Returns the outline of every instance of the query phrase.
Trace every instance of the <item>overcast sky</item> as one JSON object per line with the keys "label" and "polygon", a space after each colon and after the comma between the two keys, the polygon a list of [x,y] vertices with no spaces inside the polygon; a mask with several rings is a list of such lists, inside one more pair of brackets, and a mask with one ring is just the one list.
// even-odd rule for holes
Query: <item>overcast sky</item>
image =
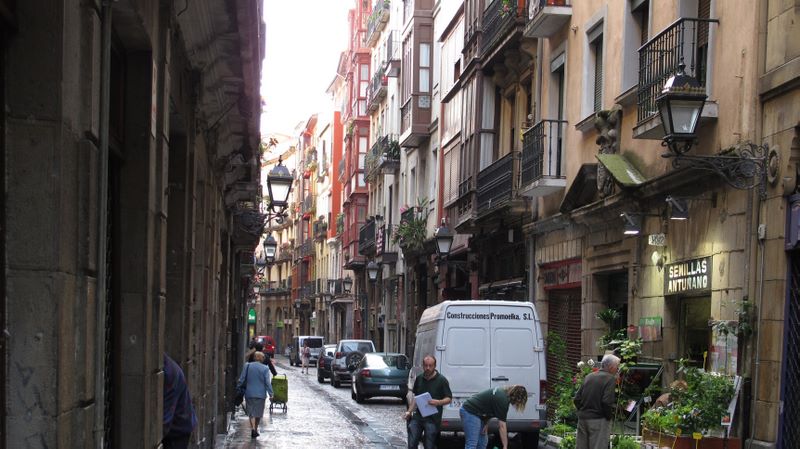
{"label": "overcast sky", "polygon": [[264,10],[266,29],[266,53],[263,65],[261,92],[263,101],[261,124],[262,137],[272,133],[293,134],[294,127],[300,122],[305,122],[311,114],[319,112],[329,99],[326,90],[334,78],[340,54],[346,47],[347,35],[347,10],[354,5],[353,0],[308,0],[300,1],[278,0],[264,0]]}

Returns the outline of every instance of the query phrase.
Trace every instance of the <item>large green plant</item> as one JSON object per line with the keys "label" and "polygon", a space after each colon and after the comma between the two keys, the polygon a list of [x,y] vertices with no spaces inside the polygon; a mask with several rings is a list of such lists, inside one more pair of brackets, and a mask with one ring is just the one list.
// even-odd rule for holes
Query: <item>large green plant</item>
{"label": "large green plant", "polygon": [[684,434],[690,434],[696,432],[704,432],[719,427],[722,419],[727,412],[727,407],[734,394],[734,386],[731,377],[709,372],[687,365],[685,360],[680,360],[678,373],[682,374],[686,382],[686,388],[682,390],[672,390],[670,394],[670,402],[667,406],[650,408],[643,416],[644,426],[653,430],[674,434],[678,428]]}
{"label": "large green plant", "polygon": [[392,241],[407,250],[419,251],[423,248],[427,235],[427,221],[429,212],[427,209],[427,199],[420,198],[411,218],[405,218],[400,221],[392,236]]}

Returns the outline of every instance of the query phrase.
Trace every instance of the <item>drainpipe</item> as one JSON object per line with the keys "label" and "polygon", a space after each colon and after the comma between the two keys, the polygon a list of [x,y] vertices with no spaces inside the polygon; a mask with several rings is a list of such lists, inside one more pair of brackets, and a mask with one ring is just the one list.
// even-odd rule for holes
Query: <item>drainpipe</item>
{"label": "drainpipe", "polygon": [[99,171],[98,194],[97,251],[96,308],[95,395],[94,443],[95,449],[103,449],[104,445],[105,419],[105,398],[106,340],[106,285],[108,196],[109,134],[111,40],[112,5],[110,0],[104,0],[101,6],[101,52],[100,83],[99,160],[98,167]]}

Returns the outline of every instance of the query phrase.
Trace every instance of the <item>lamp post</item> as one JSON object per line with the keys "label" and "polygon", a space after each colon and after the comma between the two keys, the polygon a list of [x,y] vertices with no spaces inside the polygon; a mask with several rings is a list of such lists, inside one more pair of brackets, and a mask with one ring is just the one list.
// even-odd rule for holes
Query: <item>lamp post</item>
{"label": "lamp post", "polygon": [[344,293],[350,294],[352,290],[353,280],[349,275],[342,281]]}
{"label": "lamp post", "polygon": [[[366,271],[373,295],[375,295],[375,286],[380,268],[378,264],[373,259],[366,265]],[[364,303],[364,311],[365,315],[364,324],[364,338],[367,338],[369,327],[369,318],[370,314],[369,305],[369,296],[365,290],[363,295]]]}
{"label": "lamp post", "polygon": [[278,163],[269,173],[267,179],[267,184],[270,200],[270,209],[276,212],[282,213],[288,206],[288,199],[293,181],[291,174],[287,168],[282,163],[282,159],[279,158]]}
{"label": "lamp post", "polygon": [[278,246],[277,242],[274,237],[269,233],[263,242],[263,246],[266,260],[267,264],[273,263],[276,255],[277,246]]}
{"label": "lamp post", "polygon": [[688,76],[684,73],[685,65],[681,62],[675,75],[668,79],[656,100],[664,132],[662,145],[669,150],[661,156],[671,158],[673,167],[685,166],[696,169],[711,171],[718,175],[730,186],[737,189],[750,189],[758,186],[761,197],[766,197],[766,181],[768,168],[771,176],[777,176],[777,152],[769,150],[767,145],[760,146],[752,143],[739,144],[714,155],[687,155],[696,141],[696,129],[700,119],[706,97],[705,90],[694,77]]}
{"label": "lamp post", "polygon": [[446,259],[450,252],[454,238],[453,232],[447,227],[446,221],[443,217],[440,227],[437,228],[434,235],[436,241],[437,249],[440,258]]}

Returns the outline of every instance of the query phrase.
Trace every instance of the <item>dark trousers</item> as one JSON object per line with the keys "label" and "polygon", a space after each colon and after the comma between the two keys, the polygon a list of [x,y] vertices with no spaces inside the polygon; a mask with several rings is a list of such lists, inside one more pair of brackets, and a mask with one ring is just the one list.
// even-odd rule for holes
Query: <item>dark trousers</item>
{"label": "dark trousers", "polygon": [[166,437],[162,440],[163,448],[166,449],[187,449],[190,439],[191,435],[182,435],[180,436],[172,436]]}
{"label": "dark trousers", "polygon": [[[417,449],[420,441],[422,440],[424,449],[435,449],[439,430],[435,421],[430,417],[422,417],[418,414],[415,413],[409,421],[407,425],[408,437],[408,449]],[[424,433],[424,439],[422,439],[423,431]]]}

